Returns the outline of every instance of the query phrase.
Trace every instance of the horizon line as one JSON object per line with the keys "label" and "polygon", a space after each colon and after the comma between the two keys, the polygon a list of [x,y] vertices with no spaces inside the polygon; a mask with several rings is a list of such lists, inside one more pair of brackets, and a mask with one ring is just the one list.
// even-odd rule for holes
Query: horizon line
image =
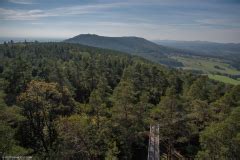
{"label": "horizon line", "polygon": [[30,37],[1,37],[0,35],[0,43],[6,41],[14,40],[19,42],[27,40],[34,41],[43,40],[47,40],[64,40],[75,37],[81,35],[94,35],[102,37],[110,37],[115,38],[126,37],[130,37],[143,38],[147,40],[155,43],[157,41],[168,41],[185,42],[207,42],[212,43],[229,44],[240,44],[240,42],[222,42],[207,40],[197,40],[199,39],[194,40],[174,39],[150,39],[143,37],[130,35],[128,36],[110,36],[100,35],[92,33],[85,33],[83,34],[79,34],[74,36],[66,37]]}

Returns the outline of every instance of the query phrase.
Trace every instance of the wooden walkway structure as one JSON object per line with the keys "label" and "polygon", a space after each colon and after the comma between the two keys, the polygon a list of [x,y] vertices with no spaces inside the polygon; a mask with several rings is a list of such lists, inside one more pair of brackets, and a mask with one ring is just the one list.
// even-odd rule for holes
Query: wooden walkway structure
{"label": "wooden walkway structure", "polygon": [[148,160],[160,160],[159,144],[159,125],[151,125],[150,128],[149,139],[148,154]]}
{"label": "wooden walkway structure", "polygon": [[[159,147],[160,149],[159,138],[159,125],[150,125],[149,141],[148,150],[148,160],[160,160],[160,152]],[[178,152],[174,149],[173,149],[171,154],[169,158],[167,155],[168,154],[162,153],[161,159],[168,160],[185,160],[184,156],[183,156]]]}

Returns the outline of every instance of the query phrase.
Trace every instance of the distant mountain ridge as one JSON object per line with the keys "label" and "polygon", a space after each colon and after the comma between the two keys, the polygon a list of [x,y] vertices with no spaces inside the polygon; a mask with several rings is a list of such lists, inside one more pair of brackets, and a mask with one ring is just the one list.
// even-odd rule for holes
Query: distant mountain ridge
{"label": "distant mountain ridge", "polygon": [[192,51],[192,53],[198,54],[198,55],[217,56],[223,56],[231,54],[240,54],[240,43],[222,43],[203,41],[186,41],[168,40],[155,40],[157,41],[153,41],[157,44],[180,49]]}
{"label": "distant mountain ridge", "polygon": [[90,46],[102,48],[115,50],[123,52],[126,52],[131,54],[140,56],[153,61],[167,65],[172,67],[181,66],[181,63],[167,57],[171,54],[182,53],[185,51],[179,49],[175,49],[170,47],[163,46],[139,37],[109,37],[101,36],[93,34],[81,34],[74,37],[65,40],[64,42],[71,43],[77,43]]}
{"label": "distant mountain ridge", "polygon": [[65,40],[65,42],[78,43],[86,45],[88,45],[96,47],[111,49],[122,51],[134,54],[134,53],[143,52],[156,52],[160,54],[164,54],[163,53],[161,50],[163,46],[159,45],[156,44],[143,38],[130,36],[128,37],[110,37],[100,36],[93,34],[81,34],[79,35],[69,39]]}
{"label": "distant mountain ridge", "polygon": [[169,46],[167,47],[172,47],[184,50],[189,51],[188,54],[191,55],[195,55],[203,57],[211,57],[218,58],[226,62],[231,65],[231,66],[240,70],[240,44],[238,43],[221,43],[202,41],[183,41],[165,40],[159,40],[154,42],[160,45]]}

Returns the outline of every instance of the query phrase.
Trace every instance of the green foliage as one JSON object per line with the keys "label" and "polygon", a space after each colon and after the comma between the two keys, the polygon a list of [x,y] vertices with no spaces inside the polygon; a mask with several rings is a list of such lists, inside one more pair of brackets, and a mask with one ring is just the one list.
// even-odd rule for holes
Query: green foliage
{"label": "green foliage", "polygon": [[[93,48],[75,44],[59,43],[15,43],[11,44],[0,45],[1,67],[3,71],[0,74],[0,126],[2,138],[0,144],[3,149],[2,154],[15,155],[31,155],[37,159],[136,159],[141,160],[147,158],[149,124],[160,124],[160,143],[161,151],[170,155],[176,150],[188,158],[207,156],[211,148],[208,144],[211,139],[221,139],[215,132],[221,131],[224,136],[229,134],[229,129],[234,127],[234,135],[229,135],[227,139],[233,144],[230,149],[239,150],[239,140],[238,129],[233,118],[234,108],[239,107],[239,86],[231,86],[209,80],[207,76],[194,75],[180,70],[168,69],[140,58],[115,51]],[[229,142],[222,142],[217,147],[223,147],[224,155],[231,159],[234,154],[229,152]],[[206,133],[213,129],[212,134]]]}
{"label": "green foliage", "polygon": [[25,89],[28,82],[30,81],[31,77],[31,70],[30,65],[27,61],[20,57],[18,57],[11,62],[10,61],[10,65],[6,70],[5,69],[3,74],[6,81],[5,92],[7,94],[6,97],[6,103],[10,105],[15,103],[16,101],[16,97]]}
{"label": "green foliage", "polygon": [[20,146],[19,146],[18,142],[14,139],[15,131],[13,128],[6,123],[2,121],[0,121],[0,156],[12,155],[12,154],[21,156],[22,155],[28,154],[31,150],[30,149],[26,149]]}
{"label": "green foliage", "polygon": [[99,157],[104,157],[104,155],[106,151],[107,145],[106,141],[108,140],[108,129],[104,126],[99,127],[96,122],[95,118],[85,115],[73,115],[69,117],[63,117],[56,121],[57,126],[57,130],[59,134],[59,151],[58,155],[64,159],[72,158],[75,159],[91,159]]}
{"label": "green foliage", "polygon": [[212,116],[213,114],[207,102],[205,101],[197,100],[193,100],[189,105],[187,118],[189,119],[189,124],[192,128],[192,132],[194,133],[195,131],[198,135],[199,131],[200,131],[204,129],[212,120]]}
{"label": "green foliage", "polygon": [[105,160],[118,160],[118,157],[117,156],[119,153],[118,149],[116,145],[116,142],[115,141],[108,146],[110,147],[106,153]]}
{"label": "green foliage", "polygon": [[29,135],[33,142],[33,149],[38,152],[43,152],[48,153],[55,146],[53,146],[56,139],[56,134],[54,124],[54,120],[60,115],[68,115],[74,113],[74,103],[71,97],[67,88],[59,88],[56,83],[48,83],[40,81],[34,81],[34,80],[29,83],[25,92],[21,93],[18,99],[20,105],[23,109],[23,114],[27,119],[25,123],[28,127],[25,129],[30,133]]}
{"label": "green foliage", "polygon": [[206,100],[210,97],[207,96],[209,95],[208,91],[209,93],[208,87],[208,85],[209,87],[208,82],[206,77],[202,77],[198,79],[194,82],[193,83],[190,88],[188,92],[188,96],[193,99]]}
{"label": "green foliage", "polygon": [[200,135],[200,140],[202,148],[202,149],[198,154],[198,159],[237,159],[239,158],[240,146],[239,135],[240,137],[240,107],[237,107],[237,108],[233,110],[229,117],[222,122],[217,123],[211,125],[204,130]]}
{"label": "green foliage", "polygon": [[94,140],[90,138],[92,136],[90,132],[88,132],[90,129],[93,122],[86,116],[82,116],[74,115],[73,116],[66,118],[68,117],[62,118],[60,119],[56,122],[58,127],[57,128],[59,135],[60,141],[61,139],[60,146],[61,156],[66,157],[62,159],[66,159],[70,158],[84,159],[88,159],[88,158],[96,156],[97,152],[97,148],[94,148]]}
{"label": "green foliage", "polygon": [[0,156],[3,157],[1,156],[5,155],[10,152],[10,150],[13,148],[14,142],[15,144],[14,140],[13,135],[14,137],[14,132],[12,128],[2,122],[0,122]]}
{"label": "green foliage", "polygon": [[185,110],[182,105],[180,101],[178,96],[176,95],[176,91],[174,87],[169,87],[166,92],[166,96],[164,96],[158,106],[152,110],[152,115],[155,120],[155,123],[159,124],[159,131],[160,141],[166,144],[167,150],[167,154],[170,155],[173,150],[174,146],[174,144],[178,143],[182,143],[186,141],[187,141],[185,133],[187,132],[185,124],[186,124],[184,116],[185,112]]}

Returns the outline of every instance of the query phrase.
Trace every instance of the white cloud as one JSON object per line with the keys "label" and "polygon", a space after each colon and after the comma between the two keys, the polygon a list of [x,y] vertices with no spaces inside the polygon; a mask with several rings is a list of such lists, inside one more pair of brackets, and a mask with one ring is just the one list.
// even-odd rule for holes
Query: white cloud
{"label": "white cloud", "polygon": [[240,22],[239,19],[234,19],[230,18],[232,19],[220,18],[222,19],[218,18],[213,18],[209,19],[204,19],[196,20],[197,23],[209,25],[236,25],[238,24],[239,26]]}
{"label": "white cloud", "polygon": [[130,4],[128,3],[109,3],[108,4],[104,4],[84,5],[79,5],[67,7],[63,7],[46,10],[37,10],[39,9],[31,10],[14,10],[10,9],[0,8],[0,19],[3,20],[35,20],[46,17],[63,16],[80,15],[84,14],[101,12],[102,11],[113,8],[116,8]]}
{"label": "white cloud", "polygon": [[9,2],[17,4],[22,4],[26,5],[31,4],[36,4],[31,0],[8,0]]}
{"label": "white cloud", "polygon": [[0,8],[0,19],[3,20],[34,20],[44,17],[49,16],[42,10],[15,10]]}

